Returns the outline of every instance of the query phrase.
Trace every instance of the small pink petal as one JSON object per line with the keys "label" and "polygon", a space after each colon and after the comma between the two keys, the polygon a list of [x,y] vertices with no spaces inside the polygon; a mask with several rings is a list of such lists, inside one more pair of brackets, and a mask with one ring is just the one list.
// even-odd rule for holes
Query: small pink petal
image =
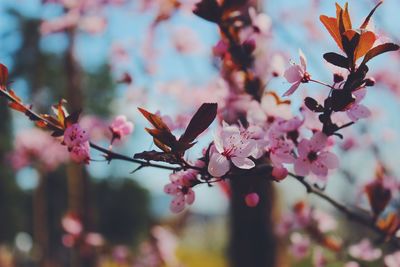
{"label": "small pink petal", "polygon": [[356,121],[363,118],[367,118],[367,117],[371,116],[371,112],[366,106],[359,104],[354,104],[351,108],[351,109],[346,112],[348,116],[352,121]]}
{"label": "small pink petal", "polygon": [[213,153],[211,156],[210,161],[208,167],[208,171],[212,176],[216,177],[220,177],[224,175],[229,171],[230,167],[230,163],[228,159],[224,156],[218,153]]}
{"label": "small pink petal", "polygon": [[249,158],[239,157],[234,157],[231,159],[233,164],[237,167],[241,169],[250,169],[254,167],[255,165],[255,163],[251,160]]}
{"label": "small pink petal", "polygon": [[293,84],[283,95],[283,97],[284,97],[288,96],[292,94],[297,90],[300,85],[300,82],[297,82]]}
{"label": "small pink petal", "polygon": [[195,194],[193,190],[191,189],[189,189],[188,193],[186,195],[186,203],[189,205],[193,204],[195,200]]}
{"label": "small pink petal", "polygon": [[300,83],[303,77],[303,71],[301,67],[297,65],[292,65],[285,71],[284,76],[289,83]]}
{"label": "small pink petal", "polygon": [[336,155],[330,152],[323,152],[319,154],[318,157],[328,169],[333,169],[338,168],[339,164],[339,161]]}
{"label": "small pink petal", "polygon": [[297,175],[304,176],[308,175],[310,171],[311,166],[310,165],[309,161],[305,158],[297,158],[294,164],[294,170]]}
{"label": "small pink petal", "polygon": [[256,207],[258,205],[259,201],[259,195],[256,193],[251,193],[247,194],[245,198],[245,202],[248,207]]}

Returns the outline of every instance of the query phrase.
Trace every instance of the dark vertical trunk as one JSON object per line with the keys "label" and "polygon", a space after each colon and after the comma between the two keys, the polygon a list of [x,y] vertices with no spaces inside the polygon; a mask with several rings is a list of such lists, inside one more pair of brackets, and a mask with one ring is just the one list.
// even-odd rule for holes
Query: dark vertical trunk
{"label": "dark vertical trunk", "polygon": [[[268,173],[249,176],[244,175],[231,181],[231,186],[232,196],[230,206],[230,241],[229,245],[230,267],[276,267],[278,259],[277,239],[274,233],[273,212],[275,202],[273,182]],[[258,206],[251,208],[245,204],[245,196],[249,193],[257,193],[260,199]],[[255,0],[249,0],[247,5],[255,7],[258,11],[262,10],[265,1]],[[262,95],[256,95],[254,99],[260,99]],[[246,124],[244,117],[238,119]]]}
{"label": "dark vertical trunk", "polygon": [[[90,183],[89,178],[84,166],[72,163],[67,166],[68,192],[68,200],[69,210],[79,215],[82,221],[84,227],[84,231],[88,231],[91,227],[90,222],[89,184]],[[83,108],[83,97],[81,75],[81,70],[79,64],[76,62],[74,53],[75,49],[75,42],[76,34],[75,29],[71,29],[67,32],[69,39],[69,45],[65,57],[65,65],[67,80],[67,86],[66,90],[68,102],[68,106],[71,111],[76,111]],[[83,254],[78,247],[71,260],[71,267],[88,267],[95,266],[95,261],[91,253],[87,253]]]}
{"label": "dark vertical trunk", "polygon": [[[268,178],[261,175],[254,177],[244,176],[234,180],[231,184],[232,191],[231,210],[231,227],[230,232],[231,236],[229,252],[230,253],[231,267],[272,267],[276,266],[276,240],[273,229],[273,221],[272,214],[274,202],[274,191],[272,182]],[[260,201],[257,207],[251,208],[246,206],[244,199],[249,192],[257,192],[260,198]]]}
{"label": "dark vertical trunk", "polygon": [[49,240],[49,228],[48,217],[47,186],[47,177],[41,174],[40,175],[38,185],[33,194],[33,221],[34,238],[40,250],[39,260],[38,262],[40,266],[47,267],[51,267]]}

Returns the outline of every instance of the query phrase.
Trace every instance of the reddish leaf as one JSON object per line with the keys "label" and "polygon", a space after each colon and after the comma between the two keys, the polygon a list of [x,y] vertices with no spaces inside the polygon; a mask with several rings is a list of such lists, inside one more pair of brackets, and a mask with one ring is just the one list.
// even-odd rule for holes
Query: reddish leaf
{"label": "reddish leaf", "polygon": [[396,213],[395,212],[391,212],[384,218],[380,218],[377,222],[377,224],[378,228],[384,231],[389,235],[391,235],[395,234],[395,233],[399,227],[400,223],[400,219]]}
{"label": "reddish leaf", "polygon": [[333,38],[341,50],[343,50],[342,42],[341,39],[341,35],[339,31],[338,23],[336,18],[330,17],[324,16],[326,15],[321,15],[320,18],[320,20]]}
{"label": "reddish leaf", "polygon": [[142,108],[138,108],[138,109],[143,115],[156,129],[170,131],[169,127],[162,121],[161,117],[155,114],[149,112]]}
{"label": "reddish leaf", "polygon": [[139,110],[143,115],[155,128],[156,129],[152,129],[146,128],[146,130],[149,134],[153,136],[153,140],[156,145],[165,152],[168,152],[172,150],[175,150],[177,146],[177,142],[176,138],[171,132],[171,131],[167,125],[162,121],[161,117],[155,114],[149,112],[144,109],[140,108],[138,108]]}
{"label": "reddish leaf", "polygon": [[379,45],[371,49],[365,56],[363,60],[362,64],[366,64],[368,61],[377,56],[384,53],[392,51],[396,51],[400,48],[399,45],[392,43],[384,43],[386,44]]}
{"label": "reddish leaf", "polygon": [[384,210],[391,199],[392,197],[391,192],[389,189],[385,188],[381,180],[377,180],[365,186],[365,191],[367,195],[370,205],[375,216],[377,216]]}
{"label": "reddish leaf", "polygon": [[376,36],[373,32],[369,31],[365,31],[367,32],[363,32],[360,36],[360,39],[355,51],[354,58],[356,60],[359,58],[363,57],[373,46],[376,40]]}
{"label": "reddish leaf", "polygon": [[370,19],[376,10],[383,2],[384,1],[380,1],[370,12],[366,18],[363,23],[360,27],[360,29],[365,29],[367,27],[370,20]]}
{"label": "reddish leaf", "polygon": [[193,142],[199,135],[207,129],[214,120],[216,116],[217,112],[217,103],[204,103],[197,111],[189,123],[183,135],[179,139],[179,141],[185,143],[189,144]]}
{"label": "reddish leaf", "polygon": [[13,109],[24,113],[26,112],[28,108],[22,103],[21,99],[17,96],[13,90],[9,90],[9,95],[16,101],[9,104],[9,107]]}
{"label": "reddish leaf", "polygon": [[5,90],[7,85],[8,77],[8,68],[4,65],[0,63],[0,90]]}

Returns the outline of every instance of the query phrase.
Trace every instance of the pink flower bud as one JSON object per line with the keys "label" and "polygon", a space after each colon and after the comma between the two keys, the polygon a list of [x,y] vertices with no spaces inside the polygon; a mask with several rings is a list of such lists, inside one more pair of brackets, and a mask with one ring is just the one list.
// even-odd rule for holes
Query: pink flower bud
{"label": "pink flower bud", "polygon": [[251,193],[247,194],[245,198],[245,202],[248,207],[255,207],[257,206],[259,202],[259,198],[258,194],[253,192],[254,193]]}
{"label": "pink flower bud", "polygon": [[274,180],[280,181],[287,177],[288,173],[288,170],[286,168],[282,167],[273,167],[272,174],[272,176],[276,179]]}

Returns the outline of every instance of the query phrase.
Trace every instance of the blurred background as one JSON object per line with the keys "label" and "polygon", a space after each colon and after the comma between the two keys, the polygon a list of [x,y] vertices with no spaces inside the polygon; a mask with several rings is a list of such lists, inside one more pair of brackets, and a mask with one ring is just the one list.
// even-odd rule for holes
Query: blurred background
{"label": "blurred background", "polygon": [[[107,125],[115,115],[124,114],[135,124],[134,134],[122,144],[114,146],[116,150],[127,155],[155,148],[150,137],[144,131],[146,123],[135,110],[138,106],[170,116],[185,125],[188,119],[179,115],[194,112],[200,97],[204,102],[218,100],[221,84],[218,67],[212,54],[212,48],[220,38],[216,26],[193,15],[190,11],[195,1],[183,1],[180,9],[174,10],[169,0],[134,0],[90,1],[78,15],[56,1],[24,0],[0,0],[0,62],[9,66],[13,89],[39,112],[48,112],[50,106],[63,98],[67,99],[70,110],[84,107],[81,125],[91,129],[92,139],[107,147]],[[196,203],[183,214],[173,215],[169,210],[170,197],[162,192],[170,173],[160,170],[144,169],[131,174],[135,167],[123,162],[106,163],[98,153],[91,154],[94,161],[87,166],[79,166],[69,161],[67,151],[47,134],[38,130],[24,117],[8,109],[4,99],[0,99],[0,266],[163,266],[154,255],[161,251],[170,257],[173,265],[192,267],[199,266],[218,267],[227,266],[226,253],[228,230],[228,199],[220,188],[203,186],[196,191]],[[362,206],[364,202],[357,186],[373,179],[377,161],[383,162],[394,176],[400,172],[398,161],[400,120],[398,119],[400,90],[398,53],[375,60],[371,65],[378,85],[371,90],[365,102],[373,111],[373,117],[362,122],[349,132],[359,149],[349,152],[338,149],[342,160],[341,170],[336,172],[330,179],[327,192],[344,202]],[[319,22],[319,14],[334,14],[334,1],[301,0],[287,1],[260,1],[260,6],[268,16],[271,29],[268,47],[287,66],[290,58],[297,61],[298,49],[302,48],[309,61],[309,72],[321,80],[331,81],[330,71],[322,57],[322,53],[338,50]],[[306,200],[336,216],[335,210],[319,200],[307,195],[303,188],[294,182],[285,181],[278,185],[278,205],[277,218],[299,200]],[[400,2],[393,0],[386,0],[374,18],[375,27],[387,38],[397,43]],[[375,0],[350,1],[350,11],[358,25],[375,4]],[[353,234],[346,236],[350,240],[361,236],[356,226],[339,218],[339,232]],[[293,109],[297,111],[305,92],[315,94],[318,87],[310,85],[293,97]],[[281,94],[289,87],[283,78],[279,77],[270,81],[269,87]],[[198,151],[188,156],[195,158],[213,137],[209,132],[196,146]],[[301,263],[308,267],[309,259]]]}

